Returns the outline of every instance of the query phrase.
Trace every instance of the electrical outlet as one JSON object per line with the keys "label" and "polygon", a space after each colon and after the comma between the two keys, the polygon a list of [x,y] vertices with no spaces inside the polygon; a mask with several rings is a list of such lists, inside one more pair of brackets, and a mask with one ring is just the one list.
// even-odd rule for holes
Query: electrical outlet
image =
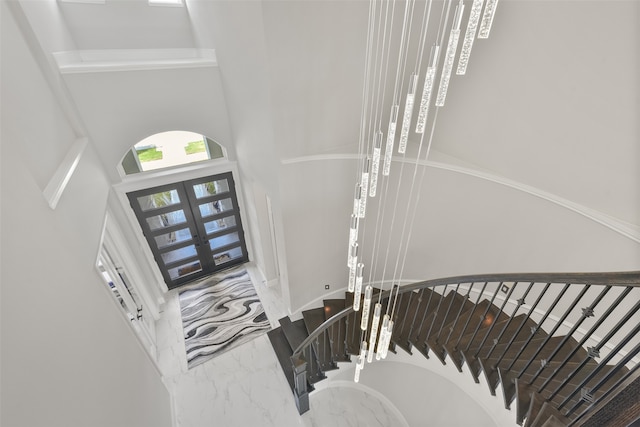
{"label": "electrical outlet", "polygon": [[325,290],[329,290],[330,289],[330,285],[325,285]]}

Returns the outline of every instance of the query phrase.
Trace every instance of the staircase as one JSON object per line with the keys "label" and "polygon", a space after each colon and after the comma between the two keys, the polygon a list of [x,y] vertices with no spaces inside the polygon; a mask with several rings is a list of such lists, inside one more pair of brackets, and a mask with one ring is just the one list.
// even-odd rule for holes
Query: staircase
{"label": "staircase", "polygon": [[[505,407],[515,412],[515,422],[526,427],[543,427],[592,425],[596,417],[619,417],[622,412],[633,422],[640,414],[640,397],[616,401],[616,397],[629,394],[631,384],[637,384],[639,363],[636,357],[640,349],[640,272],[618,273],[556,274],[522,274],[465,276],[426,281],[402,287],[396,292],[374,290],[373,304],[380,301],[394,322],[390,350],[396,352],[399,348],[411,354],[416,352],[445,364],[450,362],[462,373],[464,364],[477,383],[483,375],[492,396],[501,389]],[[302,319],[292,321],[287,317],[280,319],[280,327],[270,331],[268,335],[292,390],[301,414],[309,409],[309,396],[316,383],[326,378],[325,372],[339,368],[340,362],[349,362],[360,354],[361,342],[370,335],[360,329],[362,310],[353,312],[353,293],[345,293],[345,299],[326,299],[322,307],[304,311]]]}

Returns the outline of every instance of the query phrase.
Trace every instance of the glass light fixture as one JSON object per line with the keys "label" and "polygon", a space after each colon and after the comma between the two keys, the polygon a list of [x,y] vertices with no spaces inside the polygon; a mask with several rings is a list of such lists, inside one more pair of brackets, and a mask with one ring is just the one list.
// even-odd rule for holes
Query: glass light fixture
{"label": "glass light fixture", "polygon": [[349,249],[357,240],[358,230],[358,226],[359,224],[357,215],[353,214],[351,214],[350,224],[349,239]]}
{"label": "glass light fixture", "polygon": [[461,21],[464,9],[464,5],[461,0],[460,2],[456,7],[453,24],[450,34],[442,72],[440,82],[438,94],[436,100],[436,106],[440,107],[444,106],[450,78],[456,53],[459,38]]}
{"label": "glass light fixture", "polygon": [[424,133],[426,125],[429,106],[431,101],[431,97],[433,89],[437,66],[437,62],[439,51],[439,45],[434,45],[431,50],[429,65],[426,72],[421,101],[415,132],[420,134]]}
{"label": "glass light fixture", "polygon": [[382,176],[388,176],[390,172],[390,166],[392,158],[395,139],[396,127],[399,110],[399,106],[396,104],[394,104],[391,109],[390,121],[386,144]]}
{"label": "glass light fixture", "polygon": [[365,331],[367,329],[368,325],[369,316],[373,289],[371,285],[367,285],[365,288],[361,319],[361,330]]}
{"label": "glass light fixture", "polygon": [[406,147],[408,139],[409,131],[411,123],[412,114],[414,103],[415,92],[417,83],[417,77],[415,73],[412,73],[410,80],[408,93],[407,93],[401,133],[398,149],[398,153],[404,154],[406,151]]}
{"label": "glass light fixture", "polygon": [[360,352],[356,366],[354,378],[354,382],[359,382],[360,371],[364,368],[364,363],[366,355],[367,348],[367,344],[366,341],[362,341],[361,346]]}
{"label": "glass light fixture", "polygon": [[374,307],[374,314],[372,319],[372,323],[370,333],[369,349],[370,349],[366,360],[370,363],[372,362],[373,354],[374,353],[377,336],[378,329],[380,320],[382,306],[380,303],[376,303]]}
{"label": "glass light fixture", "polygon": [[393,330],[394,322],[393,320],[389,320],[387,329],[385,342],[383,346],[383,351],[381,355],[383,359],[387,357],[388,351],[390,344]]}
{"label": "glass light fixture", "polygon": [[370,159],[368,156],[365,160],[365,166],[362,173],[361,182],[361,190],[359,207],[358,218],[365,218],[369,180],[370,163]]}
{"label": "glass light fixture", "polygon": [[381,131],[378,131],[375,137],[372,156],[372,160],[370,177],[369,194],[370,197],[374,197],[376,196],[378,177],[379,171],[379,167],[381,152],[381,146],[383,135]]}
{"label": "glass light fixture", "polygon": [[363,273],[364,263],[358,263],[357,265],[355,283],[353,306],[354,311],[359,311],[360,307],[362,290],[363,277]]}
{"label": "glass light fixture", "polygon": [[478,24],[479,21],[484,0],[474,0],[471,9],[468,23],[459,58],[456,74],[459,75],[465,75],[470,55],[475,37]]}
{"label": "glass light fixture", "polygon": [[360,202],[362,189],[360,183],[356,183],[355,188],[354,195],[353,210],[353,214],[357,217],[359,217],[360,207]]}
{"label": "glass light fixture", "polygon": [[376,354],[376,360],[380,360],[384,351],[385,343],[387,343],[388,325],[390,317],[387,313],[383,317],[382,325],[380,329],[380,336]]}
{"label": "glass light fixture", "polygon": [[351,246],[351,252],[350,250],[348,265],[349,269],[348,292],[354,292],[355,288],[356,270],[357,266],[358,242]]}
{"label": "glass light fixture", "polygon": [[497,6],[498,0],[487,0],[480,27],[478,34],[478,38],[484,39],[488,38]]}

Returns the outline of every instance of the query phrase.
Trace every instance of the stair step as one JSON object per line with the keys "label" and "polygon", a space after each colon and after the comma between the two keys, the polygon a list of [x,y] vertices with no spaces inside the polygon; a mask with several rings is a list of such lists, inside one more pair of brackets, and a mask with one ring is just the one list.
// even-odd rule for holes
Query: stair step
{"label": "stair step", "polygon": [[[329,370],[337,369],[337,365],[333,362],[332,358],[330,340],[328,333],[323,333],[312,343],[321,371],[325,372]],[[325,320],[325,309],[321,307],[302,312],[303,316],[303,320],[308,334],[317,329]]]}
{"label": "stair step", "polygon": [[426,341],[429,348],[444,365],[445,363],[446,351],[443,345],[449,335],[450,330],[447,330],[446,325],[452,325],[460,311],[466,312],[472,309],[474,304],[461,294],[454,292],[450,292],[443,302],[439,311],[434,320],[433,327],[430,334],[428,334]]}
{"label": "stair step", "polygon": [[267,332],[268,337],[273,347],[280,365],[292,391],[294,388],[294,376],[292,363],[290,357],[292,356],[293,352],[287,340],[281,327],[277,328]]}
{"label": "stair step", "polygon": [[422,292],[408,292],[410,293],[400,295],[399,301],[394,320],[394,337],[393,339],[396,345],[406,351],[407,353],[412,354],[411,350],[412,346],[409,341],[409,337],[415,318],[417,315],[419,307],[422,302],[421,296]]}
{"label": "stair step", "polygon": [[[283,317],[279,322],[286,338],[293,350],[297,349],[308,336],[305,324],[303,318],[292,322],[289,317]],[[326,377],[320,368],[313,346],[309,346],[305,351],[303,356],[307,363],[307,379],[310,384],[314,384]]]}
{"label": "stair step", "polygon": [[[561,414],[553,405],[548,402],[544,402],[541,407],[539,411],[535,415],[535,417],[529,427],[563,427],[569,424],[570,420]],[[534,414],[531,414],[532,419]]]}
{"label": "stair step", "polygon": [[[329,330],[329,335],[332,360],[335,362],[351,362],[351,357],[347,354],[345,346],[346,332],[346,324],[344,319],[341,319],[338,323],[334,324]],[[345,299],[329,299],[324,301],[324,310],[325,320],[327,320],[338,313],[345,309]]]}
{"label": "stair step", "polygon": [[[516,416],[520,423],[526,415],[524,411],[528,408],[532,392],[548,398],[558,387],[562,386],[551,400],[557,406],[576,390],[587,376],[591,375],[594,369],[599,366],[597,362],[589,360],[563,387],[565,380],[571,375],[574,369],[580,367],[583,363],[567,362],[568,367],[561,370],[546,384],[544,389],[539,393],[538,390],[554,372],[555,368],[546,369],[531,385],[527,384],[534,378],[532,374],[526,374],[519,378],[511,379],[508,375],[502,374],[506,378],[503,384],[505,400],[516,398]],[[592,394],[597,400],[612,386],[629,371],[626,367],[617,367],[613,365],[604,365],[595,376],[582,386],[588,388],[595,386],[603,378],[614,371],[613,375]],[[582,397],[579,392],[566,404],[570,407]],[[510,393],[515,393],[514,397]]]}
{"label": "stair step", "polygon": [[[491,394],[495,396],[495,390],[500,381],[498,371],[498,367],[502,368],[506,371],[511,364],[510,372],[519,373],[528,363],[531,357],[537,352],[535,359],[524,372],[532,374],[536,372],[541,367],[540,362],[545,359],[554,352],[557,346],[563,341],[565,337],[559,336],[557,337],[552,337],[547,341],[545,346],[538,353],[538,348],[544,344],[547,339],[541,341],[538,346],[526,346],[524,352],[520,355],[518,360],[512,365],[513,357],[517,356],[517,352],[508,358],[503,358],[498,365],[498,358],[483,359],[481,358],[472,358],[478,360],[482,371],[489,386]],[[562,360],[576,348],[579,344],[572,338],[570,338],[563,343],[561,348],[550,362],[549,366],[558,366]],[[581,348],[571,357],[570,361],[578,362],[584,360],[587,356],[586,350]]]}
{"label": "stair step", "polygon": [[[443,344],[444,348],[458,370],[462,373],[462,367],[464,360],[461,350],[466,348],[471,340],[479,322],[481,322],[489,304],[489,300],[483,300],[460,315],[460,319],[452,332],[451,337],[448,341]],[[480,334],[490,326],[489,324],[481,324],[477,334]],[[498,312],[498,307],[492,306],[489,312],[493,315]]]}
{"label": "stair step", "polygon": [[428,349],[426,345],[426,339],[437,308],[443,299],[442,295],[435,290],[430,290],[429,294],[426,292],[417,310],[416,322],[409,336],[409,341],[413,348],[415,348],[419,351],[427,358],[429,358]]}

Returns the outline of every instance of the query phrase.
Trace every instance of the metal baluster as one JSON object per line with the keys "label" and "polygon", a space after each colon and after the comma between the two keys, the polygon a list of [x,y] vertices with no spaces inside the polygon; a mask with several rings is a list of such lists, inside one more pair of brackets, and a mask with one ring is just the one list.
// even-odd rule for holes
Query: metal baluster
{"label": "metal baluster", "polygon": [[[608,381],[625,365],[640,351],[640,342],[635,347],[618,362],[613,369],[597,382],[596,384],[589,388],[589,393],[592,394],[598,391],[598,389]],[[567,412],[567,416],[571,415],[582,403],[582,399],[581,401],[576,402],[572,408]],[[595,375],[596,371],[601,370],[605,365],[604,360],[596,369],[592,375]],[[585,381],[584,384],[588,384],[588,381]]]}
{"label": "metal baluster", "polygon": [[570,422],[567,427],[571,427],[580,421],[580,419],[590,412],[593,407],[600,402],[604,401],[619,385],[623,383],[634,374],[636,370],[640,369],[640,364],[637,364],[632,368],[623,376],[619,379],[596,401],[595,401],[588,407],[579,415]]}
{"label": "metal baluster", "polygon": [[470,341],[465,349],[465,352],[469,351],[470,348],[481,326],[490,310],[497,295],[500,289],[500,286],[497,286],[495,291],[484,313],[481,318],[481,321],[479,322],[478,323]]}
{"label": "metal baluster", "polygon": [[[582,388],[586,384],[597,375],[596,374],[615,356],[623,349],[626,344],[633,339],[640,330],[640,323],[634,327],[634,329],[620,342],[616,346],[598,365],[576,388],[573,392],[562,401],[558,407],[559,410],[575,396]],[[623,360],[629,359],[623,363],[626,363],[640,351],[640,343],[638,343],[631,352],[628,353]]]}
{"label": "metal baluster", "polygon": [[[634,307],[619,321],[595,347],[591,349],[590,353],[595,355],[624,325],[635,313],[640,307],[640,301],[638,301]],[[563,383],[558,386],[551,394],[548,399],[552,399],[570,380],[574,378],[578,371],[587,364],[591,357],[586,357],[581,363],[579,367],[575,369],[572,373],[563,380]]]}
{"label": "metal baluster", "polygon": [[[564,345],[572,336],[586,318],[593,316],[593,310],[608,292],[611,288],[610,286],[606,286],[596,298],[590,306],[582,310],[582,314],[580,318],[548,357],[547,360],[552,360]],[[527,384],[530,385],[534,382],[545,368],[544,364],[538,370]],[[564,320],[564,319],[558,322],[558,327]],[[553,334],[549,334],[550,337]],[[571,311],[573,307],[569,310]]]}
{"label": "metal baluster", "polygon": [[[436,342],[438,342],[438,340],[443,329],[446,321],[449,316],[450,311],[452,306],[455,299],[455,297],[452,297],[448,307],[437,335],[436,338]],[[458,283],[454,291],[455,294],[458,294],[458,290],[460,285],[460,283]]]}
{"label": "metal baluster", "polygon": [[[507,330],[515,316],[520,307],[525,303],[525,299],[529,292],[532,288],[534,282],[530,282],[529,286],[525,291],[521,298],[517,300],[516,306],[513,312],[497,338],[495,339],[493,344],[490,350],[484,358],[489,358],[500,341],[506,330]],[[513,335],[513,340],[517,336],[520,331],[520,327],[517,333]],[[516,287],[517,282],[515,282],[512,289]],[[511,293],[509,293],[508,300],[510,297]]]}
{"label": "metal baluster", "polygon": [[[592,335],[608,317],[617,307],[620,302],[630,293],[632,289],[631,287],[627,287],[617,298],[613,304],[612,303],[605,312],[584,336],[580,341],[574,350],[571,351],[565,358],[561,364],[553,372],[538,389],[537,392],[541,392],[555,377],[564,367],[573,356],[579,351]],[[640,301],[636,306],[636,310],[640,305]]]}
{"label": "metal baluster", "polygon": [[[534,355],[530,358],[526,365],[522,369],[517,376],[518,378],[524,374],[524,373],[542,350],[555,333],[564,322],[570,313],[576,307],[580,300],[587,292],[591,285],[585,285],[579,295],[575,298],[570,306],[563,315],[557,322],[544,341],[538,348]],[[569,286],[570,284],[565,285]]]}
{"label": "metal baluster", "polygon": [[[534,303],[530,308],[528,313],[526,315],[515,334],[512,337],[505,348],[503,352],[496,362],[496,366],[500,364],[503,359],[511,346],[532,314],[552,283],[547,283],[545,287],[539,295]],[[524,343],[519,352],[518,357],[522,353],[533,337],[534,333],[532,332],[528,340]]]}
{"label": "metal baluster", "polygon": [[[423,288],[420,293],[420,295],[418,298],[418,304],[415,311],[412,322],[411,323],[410,329],[407,335],[409,341],[411,339],[415,325],[416,319],[418,314],[418,310],[423,300],[424,292],[425,292],[425,288]],[[424,315],[423,318],[424,320]]]}
{"label": "metal baluster", "polygon": [[[404,313],[403,319],[399,329],[398,330],[403,332],[405,324],[413,296],[414,292],[409,292],[410,294],[408,303]],[[401,299],[405,298],[405,294],[401,295]]]}
{"label": "metal baluster", "polygon": [[425,339],[425,343],[421,343],[425,346],[426,346],[426,340],[431,334],[435,321],[435,319],[439,313],[442,302],[445,298],[445,295],[447,290],[448,284],[446,284],[443,291],[442,296],[438,303],[438,305],[435,312],[433,317],[434,321],[432,321]]}
{"label": "metal baluster", "polygon": [[[431,292],[426,306],[425,306],[421,322],[418,331],[422,331],[422,330],[427,313],[430,306],[431,300],[436,291],[435,292],[435,287],[434,287]],[[425,349],[425,353],[424,353],[427,358],[429,357],[428,354],[429,350],[428,347],[424,348],[424,343],[420,343],[418,344],[422,344],[424,349]],[[417,339],[419,335],[415,337],[417,341]]]}
{"label": "metal baluster", "polygon": [[[513,366],[520,356],[524,350],[526,346],[531,340],[535,334],[541,327],[544,322],[548,317],[551,313],[562,297],[566,292],[571,284],[566,284],[562,290],[556,298],[541,320],[536,327],[527,343],[522,347],[515,358],[511,362],[505,371],[510,371]],[[523,373],[522,372],[516,376],[518,377]]]}
{"label": "metal baluster", "polygon": [[[471,313],[470,314],[466,321],[462,331],[458,338],[458,339],[454,347],[457,350],[461,340],[469,324],[475,313],[476,309],[478,306],[480,299],[482,298],[483,294],[488,282],[484,282],[484,284],[477,298]],[[476,283],[472,283],[472,287],[474,284]]]}
{"label": "metal baluster", "polygon": [[[454,330],[457,325],[458,321],[465,306],[463,302],[457,314],[453,325],[450,330],[445,342],[449,342],[449,340]],[[473,286],[473,284],[471,284],[468,289],[466,294],[464,297],[464,301],[468,301],[470,293]]]}
{"label": "metal baluster", "polygon": [[[477,350],[473,356],[474,358],[478,358],[477,357],[494,328],[497,323],[498,323],[498,319],[503,311],[504,307],[510,298],[511,295],[515,288],[516,282],[509,291],[507,296],[504,300],[494,318],[483,339],[479,345]],[[500,282],[497,288],[501,288],[504,282]]]}

